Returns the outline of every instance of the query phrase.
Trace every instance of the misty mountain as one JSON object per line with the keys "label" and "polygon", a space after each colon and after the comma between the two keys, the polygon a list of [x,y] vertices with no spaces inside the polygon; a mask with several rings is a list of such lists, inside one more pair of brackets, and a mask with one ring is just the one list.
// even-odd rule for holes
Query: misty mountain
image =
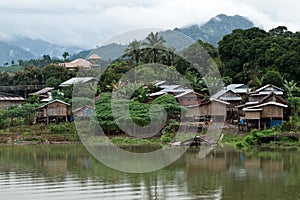
{"label": "misty mountain", "polygon": [[[13,40],[0,42],[0,66],[6,62],[10,64],[12,60],[16,61],[20,59],[27,60],[41,57],[44,55],[49,55],[52,57],[62,57],[63,52],[67,51],[71,55],[70,60],[72,60],[81,57],[86,58],[93,53],[97,53],[102,59],[107,61],[116,59],[123,54],[127,46],[120,44],[111,44],[95,48],[96,49],[86,50],[79,52],[81,49],[77,47],[65,47],[58,45],[39,39],[33,39],[26,37],[15,37]],[[179,50],[181,50],[194,42],[194,41],[199,39],[217,46],[218,41],[222,40],[222,37],[230,33],[235,29],[247,29],[252,27],[255,25],[246,18],[238,15],[232,16],[221,14],[209,20],[208,22],[201,25],[192,25],[181,28],[176,28],[173,30],[169,30],[158,33],[163,36],[167,42],[166,46],[172,46]]]}
{"label": "misty mountain", "polygon": [[44,55],[49,55],[52,57],[62,57],[63,52],[69,52],[69,54],[76,53],[83,49],[82,48],[76,47],[65,47],[53,44],[49,42],[39,39],[33,39],[26,37],[17,37],[13,40],[6,43],[11,44],[17,46],[18,46],[29,52],[30,52],[37,57],[40,57]]}
{"label": "misty mountain", "polygon": [[5,64],[6,63],[11,64],[12,60],[13,61],[16,63],[18,62],[16,61],[20,59],[24,60],[32,58],[34,58],[34,55],[30,52],[27,51],[20,47],[13,45],[8,44],[5,42],[0,41],[0,66]]}
{"label": "misty mountain", "polygon": [[254,27],[254,23],[247,19],[247,18],[237,15],[233,16],[229,16],[222,14],[219,15],[211,19],[206,23],[202,25],[193,25],[183,28],[175,28],[174,31],[177,31],[182,33],[190,37],[195,40],[201,39],[202,41],[207,42],[214,45],[215,46],[217,46],[217,44],[225,35],[230,34],[233,30],[238,29],[246,29]]}
{"label": "misty mountain", "polygon": [[75,47],[65,47],[58,45],[53,44],[49,42],[39,39],[33,39],[26,37],[16,37],[11,40],[7,41],[1,41],[0,46],[0,64],[2,64],[6,62],[11,63],[12,60],[16,61],[20,59],[25,60],[41,58],[44,55],[49,55],[52,57],[62,57],[63,52],[69,52],[69,54],[78,53],[83,48]]}
{"label": "misty mountain", "polygon": [[[219,41],[226,35],[231,33],[234,29],[247,29],[255,26],[254,25],[253,22],[244,17],[237,15],[233,16],[229,16],[221,14],[200,25],[193,25],[182,28],[176,28],[172,30],[163,31],[159,33],[167,41],[166,46],[169,47],[171,46],[176,48],[178,50],[182,50],[190,45],[195,42],[195,40],[201,39],[202,41],[210,43],[216,46]],[[102,46],[92,50],[86,51],[76,54],[72,57],[73,59],[81,57],[85,58],[93,52],[101,56],[103,60],[113,60],[118,58],[123,53],[126,48],[126,45],[116,44],[109,44],[111,45]]]}

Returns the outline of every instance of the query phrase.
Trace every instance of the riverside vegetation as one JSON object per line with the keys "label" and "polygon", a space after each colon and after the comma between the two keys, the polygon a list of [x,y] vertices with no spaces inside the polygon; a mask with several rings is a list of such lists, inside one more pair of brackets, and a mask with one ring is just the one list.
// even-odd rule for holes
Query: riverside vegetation
{"label": "riverside vegetation", "polygon": [[[245,83],[254,89],[266,84],[272,84],[283,88],[287,91],[286,97],[289,101],[291,112],[291,118],[281,126],[280,130],[254,131],[235,144],[238,148],[254,145],[261,145],[266,141],[277,146],[284,142],[297,143],[296,139],[285,139],[289,133],[299,140],[298,133],[300,102],[300,91],[297,85],[300,77],[300,58],[299,54],[300,42],[300,32],[293,33],[289,31],[283,25],[267,32],[258,28],[252,28],[245,30],[236,30],[222,39],[217,48],[210,44],[199,40],[194,44],[180,52],[185,58],[197,54],[195,46],[200,45],[205,49],[218,66],[225,84],[236,83]],[[132,87],[131,91],[127,91],[123,83],[118,82],[124,73],[136,67],[146,63],[154,63],[169,66],[165,70],[175,69],[187,79],[194,90],[209,98],[207,86],[210,82],[200,75],[191,64],[176,54],[173,48],[166,50],[156,48],[164,46],[165,40],[156,33],[150,33],[144,43],[134,40],[129,44],[122,57],[112,62],[101,77],[96,94],[101,93],[101,98],[96,103],[95,115],[104,131],[110,136],[114,136],[115,142],[121,144],[146,143],[151,142],[165,144],[171,141],[178,126],[178,112],[183,109],[173,97],[166,95],[158,98],[153,101],[164,106],[167,112],[167,123],[158,136],[148,141],[139,139],[126,138],[117,126],[110,110],[110,94],[113,88],[134,94],[130,100],[130,110],[133,121],[137,124],[143,126],[149,124],[150,120],[148,114],[151,103],[146,103],[146,93],[155,92],[157,88]],[[32,125],[33,117],[32,108],[40,105],[37,96],[32,96],[21,108],[16,107],[0,112],[0,128],[1,138],[11,137],[12,141],[23,137],[28,139],[33,135],[36,141],[44,142],[49,140],[48,136],[57,136],[59,141],[79,141],[73,123],[68,123],[44,125]],[[19,61],[21,70],[14,72],[0,72],[0,82],[1,86],[20,85],[44,85],[48,87],[54,87],[53,98],[72,103],[72,87],[62,89],[57,86],[62,82],[76,76],[76,70],[70,71],[56,64],[63,61],[52,60],[49,56],[45,55],[42,59],[27,61]],[[240,135],[225,134],[224,140],[232,143],[241,138]],[[120,113],[118,117],[121,121],[124,115]],[[137,73],[152,73],[142,70]],[[174,78],[165,76],[166,80]],[[273,140],[267,138],[268,133]],[[159,72],[163,69],[155,69]]]}

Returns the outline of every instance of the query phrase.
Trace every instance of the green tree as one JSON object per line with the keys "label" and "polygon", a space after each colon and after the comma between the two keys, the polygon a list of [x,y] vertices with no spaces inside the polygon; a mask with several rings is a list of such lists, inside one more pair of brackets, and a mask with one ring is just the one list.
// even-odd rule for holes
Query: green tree
{"label": "green tree", "polygon": [[69,57],[70,56],[68,52],[64,52],[62,55],[65,61],[66,61],[67,57]]}
{"label": "green tree", "polygon": [[135,65],[138,65],[140,61],[141,47],[141,42],[136,40],[135,38],[135,40],[131,42],[128,46],[125,51],[125,55],[130,57]]}
{"label": "green tree", "polygon": [[164,43],[166,42],[164,38],[161,36],[159,36],[157,32],[155,33],[151,32],[146,38],[146,42],[145,42],[142,44],[146,46],[146,48],[150,49],[150,52],[148,53],[152,54],[152,61],[153,63],[157,63],[157,57],[159,49],[161,49],[165,48]]}
{"label": "green tree", "polygon": [[262,85],[265,85],[270,84],[274,85],[278,87],[282,87],[283,85],[283,79],[281,75],[278,71],[272,70],[268,71],[264,76],[263,74],[262,81]]}
{"label": "green tree", "polygon": [[284,82],[283,86],[286,92],[287,92],[287,96],[289,99],[293,97],[294,97],[294,96],[299,90],[299,89],[296,82],[293,80],[288,82],[287,80],[284,80]]}

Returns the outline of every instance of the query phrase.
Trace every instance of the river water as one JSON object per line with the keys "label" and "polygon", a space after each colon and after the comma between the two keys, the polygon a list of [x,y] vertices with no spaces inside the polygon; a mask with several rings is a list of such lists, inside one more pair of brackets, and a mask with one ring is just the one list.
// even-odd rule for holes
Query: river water
{"label": "river water", "polygon": [[[133,174],[120,172],[109,168],[94,159],[82,145],[48,145],[41,146],[37,145],[9,146],[0,147],[0,200],[32,200],[36,199],[40,200],[49,199],[53,200],[76,199],[86,200],[93,199],[179,199],[269,199],[300,199],[300,151],[274,150],[260,150],[254,149],[248,152],[237,151],[233,149],[223,148],[215,150],[203,159],[198,159],[198,149],[190,149],[179,159],[168,167],[154,172],[142,174]],[[141,151],[148,147],[141,146]]]}

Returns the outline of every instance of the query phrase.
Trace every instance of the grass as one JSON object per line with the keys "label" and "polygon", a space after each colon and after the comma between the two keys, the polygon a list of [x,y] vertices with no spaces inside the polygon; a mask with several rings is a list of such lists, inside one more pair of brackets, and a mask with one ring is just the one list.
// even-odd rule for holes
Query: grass
{"label": "grass", "polygon": [[0,66],[0,72],[9,72],[14,73],[18,71],[23,70],[23,66],[17,65],[13,65],[11,66]]}

